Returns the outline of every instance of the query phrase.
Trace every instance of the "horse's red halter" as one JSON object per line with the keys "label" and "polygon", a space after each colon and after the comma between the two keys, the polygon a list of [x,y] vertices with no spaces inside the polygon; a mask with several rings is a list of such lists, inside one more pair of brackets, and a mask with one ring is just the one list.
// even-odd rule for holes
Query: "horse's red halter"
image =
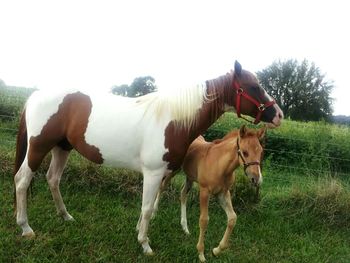
{"label": "horse's red halter", "polygon": [[[236,112],[238,117],[241,118],[245,119],[245,120],[254,124],[258,124],[260,122],[261,116],[263,112],[267,108],[277,103],[273,100],[265,103],[266,104],[260,103],[241,88],[235,79],[234,78],[232,85],[234,89],[235,89],[237,93],[236,102]],[[242,96],[246,99],[255,104],[258,110],[258,112],[254,122],[253,122],[242,116],[240,112],[241,108],[241,98]]]}

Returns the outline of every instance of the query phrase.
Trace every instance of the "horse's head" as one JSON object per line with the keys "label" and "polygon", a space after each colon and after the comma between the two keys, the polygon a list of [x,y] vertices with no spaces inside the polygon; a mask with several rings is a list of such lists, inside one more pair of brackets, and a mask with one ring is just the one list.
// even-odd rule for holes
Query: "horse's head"
{"label": "horse's head", "polygon": [[256,76],[252,73],[243,69],[239,62],[236,61],[233,75],[232,86],[235,92],[234,96],[234,101],[230,103],[235,107],[238,117],[241,117],[241,114],[248,115],[255,118],[254,124],[260,123],[260,120],[267,123],[270,128],[281,126],[280,125],[283,118],[283,112],[273,99],[260,85]]}
{"label": "horse's head", "polygon": [[253,130],[246,128],[244,124],[240,129],[239,132],[236,143],[237,143],[237,149],[238,157],[240,164],[244,167],[244,171],[246,175],[247,175],[254,185],[259,186],[262,182],[262,177],[260,164],[262,157],[263,149],[260,142],[265,137],[266,128],[264,127],[258,130]]}

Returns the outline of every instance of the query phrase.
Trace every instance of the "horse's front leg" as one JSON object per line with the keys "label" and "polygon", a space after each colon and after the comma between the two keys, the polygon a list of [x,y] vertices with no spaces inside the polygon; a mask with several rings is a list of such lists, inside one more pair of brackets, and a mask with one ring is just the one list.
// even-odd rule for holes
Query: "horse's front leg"
{"label": "horse's front leg", "polygon": [[165,173],[165,169],[164,168],[156,170],[150,170],[145,168],[143,171],[144,182],[143,183],[143,187],[142,206],[140,218],[138,226],[139,229],[138,238],[139,243],[142,245],[143,251],[146,255],[153,255],[153,251],[149,245],[149,240],[147,235],[149,224],[150,219],[154,208],[154,204],[156,196]]}
{"label": "horse's front leg", "polygon": [[205,262],[206,260],[204,254],[204,239],[209,219],[208,212],[209,197],[209,193],[207,189],[201,187],[200,190],[200,213],[199,224],[200,230],[199,239],[197,245],[197,249],[199,254],[199,258],[201,262]]}
{"label": "horse's front leg", "polygon": [[219,194],[219,198],[221,207],[225,210],[227,217],[227,226],[226,230],[222,239],[217,247],[213,249],[213,253],[216,257],[217,256],[221,253],[221,251],[227,248],[229,244],[229,238],[236,223],[237,217],[236,213],[234,212],[231,200],[231,195],[229,191],[227,191]]}

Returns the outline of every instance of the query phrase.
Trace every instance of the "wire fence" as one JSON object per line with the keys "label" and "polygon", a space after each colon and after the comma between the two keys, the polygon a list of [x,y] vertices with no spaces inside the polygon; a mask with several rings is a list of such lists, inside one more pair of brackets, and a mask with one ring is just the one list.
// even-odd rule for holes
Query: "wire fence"
{"label": "wire fence", "polygon": [[[278,149],[267,146],[265,149],[265,159],[264,166],[266,166],[273,170],[287,172],[295,174],[299,173],[319,175],[327,174],[339,176],[350,176],[350,158],[346,157],[332,156],[326,150],[330,147],[336,149],[344,147],[344,145],[328,141],[323,141],[323,148],[316,152],[318,153],[311,152],[306,149],[302,151],[295,151],[287,148],[283,148],[283,145]],[[15,139],[17,131],[17,123],[13,123],[17,118],[16,116],[4,115],[0,115],[0,135],[0,145],[12,146],[15,147]],[[297,138],[293,138],[290,136],[285,136],[273,133],[268,135],[269,140],[278,141],[286,141],[290,144],[316,144],[320,141],[314,140],[303,139]],[[338,163],[342,163],[344,169],[337,171],[332,164],[336,164]],[[301,124],[296,128],[301,129],[313,129],[305,125]],[[276,158],[273,156],[283,156],[287,154],[288,156],[287,161],[282,158]],[[292,162],[289,160],[295,160]]]}

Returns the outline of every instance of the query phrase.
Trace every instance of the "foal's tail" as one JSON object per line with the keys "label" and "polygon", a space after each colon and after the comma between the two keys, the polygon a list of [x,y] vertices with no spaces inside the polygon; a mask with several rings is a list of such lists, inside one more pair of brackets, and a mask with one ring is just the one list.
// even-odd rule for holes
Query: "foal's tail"
{"label": "foal's tail", "polygon": [[[25,108],[21,116],[18,132],[17,136],[16,149],[15,164],[14,171],[14,175],[16,175],[16,174],[20,168],[25,158],[27,150],[27,130],[25,114]],[[14,186],[14,203],[15,213],[16,211],[16,193],[15,184]]]}

